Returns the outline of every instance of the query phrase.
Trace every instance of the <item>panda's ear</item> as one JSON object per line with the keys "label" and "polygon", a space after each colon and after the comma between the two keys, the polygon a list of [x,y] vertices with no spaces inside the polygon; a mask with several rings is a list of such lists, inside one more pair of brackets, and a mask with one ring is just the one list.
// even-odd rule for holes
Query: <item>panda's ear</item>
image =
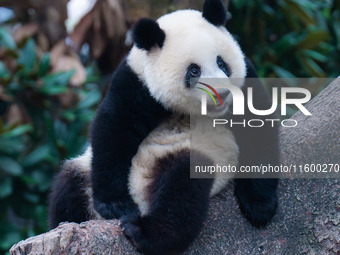
{"label": "panda's ear", "polygon": [[226,7],[222,1],[220,0],[206,0],[204,4],[203,11],[203,17],[211,23],[216,26],[221,26],[225,25],[227,18],[227,11]]}
{"label": "panda's ear", "polygon": [[154,47],[159,46],[157,47],[162,48],[164,44],[165,38],[165,32],[162,30],[157,22],[151,19],[146,18],[142,18],[135,24],[132,33],[133,40],[135,44],[138,48],[143,49],[147,51],[149,51]]}

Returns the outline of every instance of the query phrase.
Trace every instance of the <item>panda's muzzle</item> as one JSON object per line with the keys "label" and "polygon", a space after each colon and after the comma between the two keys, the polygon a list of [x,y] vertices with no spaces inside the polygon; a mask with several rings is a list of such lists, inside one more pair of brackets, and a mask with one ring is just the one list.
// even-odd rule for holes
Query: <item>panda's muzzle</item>
{"label": "panda's muzzle", "polygon": [[227,99],[230,93],[229,89],[228,91],[224,91],[226,92],[219,93],[220,98],[222,102],[222,105],[220,104],[217,96],[215,95],[213,96],[217,103],[217,105],[208,102],[207,107],[208,112],[214,113],[218,113],[223,111],[227,108],[229,104],[228,105]]}

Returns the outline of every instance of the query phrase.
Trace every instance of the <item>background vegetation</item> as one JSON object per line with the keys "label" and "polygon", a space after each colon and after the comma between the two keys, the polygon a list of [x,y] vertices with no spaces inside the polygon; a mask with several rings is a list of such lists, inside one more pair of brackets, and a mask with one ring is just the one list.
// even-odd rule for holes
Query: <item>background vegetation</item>
{"label": "background vegetation", "polygon": [[[143,16],[155,16],[180,8],[190,6],[192,1],[165,1],[156,5],[150,0],[140,1],[142,8],[130,0],[124,5],[117,0],[98,0],[92,10],[81,20],[72,33],[68,33],[64,24],[67,17],[66,8],[67,0],[53,1],[48,0],[32,1],[0,0],[0,6],[10,7],[16,14],[2,23],[0,30],[0,232],[0,253],[5,253],[15,243],[23,239],[46,231],[47,207],[47,196],[60,161],[81,153],[86,146],[89,123],[108,83],[107,79],[128,49],[124,44],[125,34],[135,19]],[[339,75],[340,46],[340,2],[328,0],[319,1],[307,0],[252,1],[242,0],[233,0],[228,3],[231,17],[227,24],[228,29],[234,34],[246,53],[254,62],[260,77],[335,77]],[[193,8],[200,8],[202,1],[195,1]],[[314,94],[323,88],[319,87],[314,90]],[[118,7],[111,3],[119,3]],[[108,15],[102,14],[108,11]]]}

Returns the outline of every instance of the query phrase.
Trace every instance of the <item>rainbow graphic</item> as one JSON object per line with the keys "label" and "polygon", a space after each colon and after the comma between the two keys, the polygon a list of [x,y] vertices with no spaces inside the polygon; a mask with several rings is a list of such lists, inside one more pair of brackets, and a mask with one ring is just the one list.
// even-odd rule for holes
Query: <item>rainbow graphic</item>
{"label": "rainbow graphic", "polygon": [[[214,92],[214,93],[217,97],[222,107],[223,105],[223,104],[219,95],[215,89],[211,86],[207,84],[201,82],[197,82],[200,84],[205,86],[210,89],[210,90]],[[200,89],[209,94],[209,95],[213,100],[215,104],[216,107],[217,105],[217,103],[214,97],[211,92],[210,92],[207,90],[203,88],[198,87],[198,89]]]}

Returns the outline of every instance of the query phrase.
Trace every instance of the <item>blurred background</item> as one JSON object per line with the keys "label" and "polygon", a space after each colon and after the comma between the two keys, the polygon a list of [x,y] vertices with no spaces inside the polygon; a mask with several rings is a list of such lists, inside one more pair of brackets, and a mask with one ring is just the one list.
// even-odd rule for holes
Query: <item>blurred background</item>
{"label": "blurred background", "polygon": [[[157,18],[161,15],[178,9],[189,8],[201,10],[204,0],[198,0],[47,0],[0,0],[0,254],[6,253],[13,244],[28,237],[47,231],[47,196],[60,161],[81,154],[87,145],[89,124],[100,101],[108,87],[111,74],[128,51],[130,46],[126,34],[136,20],[142,17]],[[260,77],[292,78],[297,77],[338,77],[340,68],[340,0],[280,0],[276,1],[264,0],[231,0],[226,2],[229,11],[227,27],[239,42],[246,54],[254,63]],[[323,87],[317,86],[310,89],[313,95],[317,94]]]}

